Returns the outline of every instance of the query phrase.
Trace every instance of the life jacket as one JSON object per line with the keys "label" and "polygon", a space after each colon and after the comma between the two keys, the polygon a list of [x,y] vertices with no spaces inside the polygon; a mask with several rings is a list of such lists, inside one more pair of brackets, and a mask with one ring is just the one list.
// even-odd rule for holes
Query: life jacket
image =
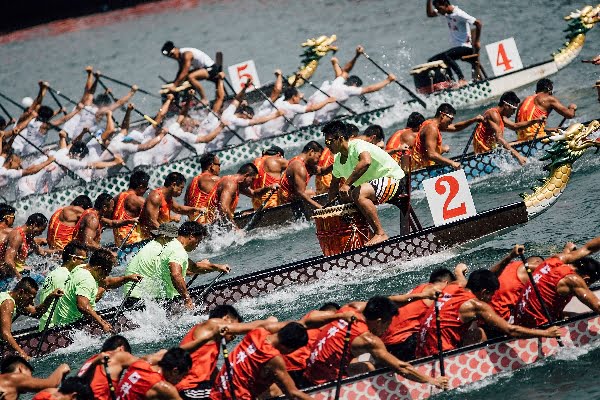
{"label": "life jacket", "polygon": [[[320,194],[328,192],[332,179],[332,173],[327,174],[315,176],[316,193]],[[329,148],[325,147],[324,151],[322,153],[318,162],[318,166],[322,169],[326,168],[334,164],[334,157]]]}
{"label": "life jacket", "polygon": [[[264,163],[266,159],[273,156],[263,156],[254,160],[254,163],[258,170],[258,177],[253,181],[252,190],[257,190],[276,184],[280,183],[281,178],[275,178],[264,169]],[[252,202],[254,210],[259,209],[262,205],[266,200],[265,208],[271,208],[278,205],[277,194],[268,192],[258,196],[253,197]]]}
{"label": "life jacket", "polygon": [[[397,131],[391,136],[386,144],[385,150],[387,151],[399,149],[405,143],[402,139],[403,134],[413,130],[410,128],[406,128]],[[394,152],[396,153],[390,154],[393,159],[400,164],[402,156],[402,152]]]}
{"label": "life jacket", "polygon": [[[207,211],[205,219],[206,223],[209,224],[213,223],[222,217],[220,209],[221,186],[225,181],[226,179],[230,179],[233,177],[230,175],[223,177],[216,183],[211,192],[209,196],[207,207]],[[238,189],[236,191],[232,200],[231,211],[234,212],[237,207],[239,200],[239,185],[237,185]]]}
{"label": "life jacket", "polygon": [[[413,170],[426,167],[431,166],[435,164],[435,162],[430,160],[427,151],[426,144],[422,138],[422,134],[425,127],[433,123],[433,120],[426,120],[421,126],[420,130],[416,137],[414,145],[412,149],[412,168]],[[436,151],[441,154],[442,148],[442,136],[441,131],[437,128],[438,137],[437,138]]]}
{"label": "life jacket", "polygon": [[[94,368],[92,379],[89,381],[89,385],[94,395],[94,399],[99,400],[111,400],[111,396],[105,371],[103,364],[97,364],[93,367],[93,359],[99,355],[96,354],[87,359],[83,364],[77,374],[78,377],[84,377],[88,372],[89,368]],[[117,386],[118,381],[113,381],[113,386]]]}
{"label": "life jacket", "polygon": [[[564,277],[576,273],[572,265],[564,264],[559,258],[551,257],[540,264],[533,273],[534,280],[538,283],[536,285],[553,321],[561,319],[563,310],[573,297],[573,295],[563,296],[557,292],[557,287],[559,283]],[[516,310],[515,323],[527,327],[535,327],[549,322],[545,314],[537,296],[534,291],[532,284],[528,281],[523,291]]]}
{"label": "life jacket", "polygon": [[[321,329],[317,338],[311,350],[311,352],[304,375],[307,380],[314,384],[320,384],[335,380],[338,375],[343,352],[344,344],[348,323],[344,320],[340,319],[325,326]],[[349,311],[354,311],[358,319],[352,324],[350,336],[350,345],[359,336],[368,331],[367,325],[362,314],[352,307],[344,306],[337,313],[343,313]],[[349,350],[344,358],[344,365],[347,365],[353,357]]]}
{"label": "life jacket", "polygon": [[[16,229],[19,233],[22,239],[21,245],[15,256],[15,264],[18,272],[21,273],[24,269],[26,260],[30,253],[31,249],[31,244],[26,235],[22,227],[18,227],[14,229]],[[0,263],[3,264],[4,262],[7,246],[8,248],[8,236],[0,245]]]}
{"label": "life jacket", "polygon": [[[182,379],[176,386],[177,390],[180,391],[197,387],[199,383],[203,382],[210,381],[213,372],[216,367],[219,354],[219,342],[211,342],[200,347],[190,354],[192,359],[192,366],[187,376]],[[184,337],[179,345],[182,346],[190,342],[194,341],[194,333],[197,326],[194,326]]]}
{"label": "life jacket", "polygon": [[[126,211],[125,202],[130,195],[135,195],[135,191],[131,189],[119,194],[114,209],[112,218],[115,220],[130,220],[134,218]],[[127,225],[117,228],[113,228],[113,232],[116,246],[120,246],[122,242],[132,229],[133,225]],[[133,230],[126,243],[127,244],[131,244],[136,243],[142,240],[141,234],[141,230],[138,223]]]}
{"label": "life jacket", "polygon": [[[540,93],[533,95],[526,98],[521,105],[517,112],[516,121],[517,123],[537,119],[544,117],[548,117],[549,113],[536,106],[535,100],[540,94]],[[517,130],[517,140],[530,140],[532,139],[546,136],[545,127],[547,122],[543,122],[540,124],[535,124],[528,127]]]}
{"label": "life jacket", "polygon": [[117,396],[118,400],[142,400],[146,398],[146,393],[156,384],[165,380],[161,374],[153,370],[151,364],[144,360],[138,360],[129,367],[123,377],[120,381],[117,390]]}
{"label": "life jacket", "polygon": [[[171,214],[170,214],[173,203],[173,199],[167,201],[163,192],[160,188],[153,191],[157,191],[161,199],[161,204],[159,209],[158,218],[158,224],[166,223],[171,221]],[[150,226],[148,219],[143,212],[141,213],[139,225],[141,229],[141,234],[143,239],[151,237],[150,231],[154,229],[154,228]]]}
{"label": "life jacket", "polygon": [[[477,154],[491,151],[497,146],[496,133],[494,129],[490,126],[486,120],[478,123],[475,129],[475,132],[473,140],[474,152]],[[500,121],[499,127],[502,132],[505,128],[503,119],[498,109],[494,107],[486,111],[489,112],[494,112],[498,114]]]}
{"label": "life jacket", "polygon": [[513,261],[506,266],[498,278],[500,284],[499,288],[494,294],[490,303],[495,312],[500,316],[508,322],[514,314],[514,310],[524,290],[525,286],[518,276],[518,269],[524,264],[520,261]]}
{"label": "life jacket", "polygon": [[[444,352],[456,348],[460,345],[462,338],[469,328],[471,321],[467,322],[463,322],[460,318],[459,308],[466,302],[477,297],[474,294],[457,284],[451,284],[442,290],[442,295],[438,300],[439,306],[442,348]],[[421,321],[421,325],[416,353],[417,358],[438,354],[438,344],[437,337],[436,318],[434,305],[432,305]]]}
{"label": "life jacket", "polygon": [[97,217],[99,222],[94,239],[95,242],[99,243],[101,238],[102,228],[101,218],[98,211],[93,208],[84,211],[81,215],[74,228],[73,239],[78,240],[85,243],[86,242],[82,236],[83,234],[83,230],[81,230],[81,225],[84,219],[88,215],[93,214]]}
{"label": "life jacket", "polygon": [[[266,363],[277,356],[281,356],[280,352],[265,339],[272,333],[262,328],[258,328],[249,332],[230,354],[231,370],[232,374],[233,386],[235,389],[235,398],[240,400],[253,399],[268,389],[273,382],[262,378],[261,373]],[[227,377],[227,367],[223,365],[215,380],[211,393],[211,399],[231,399],[229,381]]]}
{"label": "life jacket", "polygon": [[[319,336],[320,332],[319,327],[314,329],[307,329],[308,339],[307,345],[301,347],[291,353],[283,355],[283,356],[287,371],[301,371],[306,369],[307,360],[310,356],[311,350],[314,344]],[[302,319],[307,319],[314,310],[305,315]]]}
{"label": "life jacket", "polygon": [[[285,204],[290,202],[294,199],[292,193],[293,183],[288,179],[287,168],[281,179],[280,183],[280,187],[278,193],[278,197],[279,205]],[[298,161],[302,163],[303,168],[306,170],[306,165],[304,161],[298,155],[289,161],[288,170],[294,161]],[[310,175],[307,170],[306,177],[307,186],[310,179]]]}
{"label": "life jacket", "polygon": [[[393,345],[401,343],[408,339],[411,336],[419,331],[421,320],[430,307],[430,306],[420,299],[419,300],[413,301],[400,308],[398,313],[393,318],[388,328],[381,338],[385,345]],[[419,285],[409,293],[414,294],[422,293],[421,292],[430,285],[426,283]]]}
{"label": "life jacket", "polygon": [[73,238],[75,230],[75,226],[70,226],[61,222],[60,217],[65,207],[58,209],[51,217],[49,221],[48,228],[47,239],[49,247],[53,249],[63,249]]}

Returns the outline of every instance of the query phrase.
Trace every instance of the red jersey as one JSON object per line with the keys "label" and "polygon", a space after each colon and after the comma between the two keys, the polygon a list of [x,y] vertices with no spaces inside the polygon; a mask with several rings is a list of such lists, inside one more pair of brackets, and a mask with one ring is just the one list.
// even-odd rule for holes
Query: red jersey
{"label": "red jersey", "polygon": [[[319,194],[327,192],[331,184],[332,178],[332,173],[323,175],[317,175],[315,178],[316,191],[318,195]],[[317,165],[322,169],[326,168],[334,164],[334,157],[329,148],[326,146],[321,155]]]}
{"label": "red jersey", "polygon": [[[491,151],[497,146],[496,133],[494,129],[490,126],[486,120],[478,123],[475,129],[475,132],[473,140],[474,152],[478,154]],[[504,132],[504,122],[502,117],[497,107],[495,107],[486,111],[486,113],[497,113],[500,120],[499,129]]]}
{"label": "red jersey", "polygon": [[56,398],[51,394],[52,393],[46,391],[43,391],[38,393],[31,399],[34,400],[52,400]]}
{"label": "red jersey", "polygon": [[53,249],[63,249],[73,238],[75,226],[70,226],[61,222],[60,217],[64,208],[64,207],[58,209],[51,217],[49,221],[48,227],[48,231],[47,236],[48,246]]}
{"label": "red jersey", "polygon": [[[276,184],[280,183],[280,177],[278,178],[274,177],[264,169],[264,162],[270,157],[275,157],[273,156],[263,156],[254,160],[254,163],[258,170],[258,176],[253,182],[252,188],[256,190]],[[276,193],[267,192],[260,196],[256,196],[252,198],[253,207],[255,210],[259,209],[264,201],[267,201],[265,208],[269,208],[277,206],[278,202]]]}
{"label": "red jersey", "polygon": [[[430,306],[426,304],[423,300],[415,300],[400,308],[398,313],[392,319],[392,321],[386,332],[381,337],[381,338],[385,345],[392,345],[402,343],[411,336],[419,331],[420,325],[420,321],[428,310]],[[419,285],[409,293],[414,294],[420,293],[430,285],[426,283]]]}
{"label": "red jersey", "polygon": [[83,243],[87,242],[83,236],[84,234],[81,225],[85,217],[93,213],[97,218],[99,222],[97,227],[95,236],[93,240],[99,244],[101,236],[102,228],[101,219],[99,213],[96,209],[92,208],[84,211],[81,215],[74,228],[73,239],[78,240]]}
{"label": "red jersey", "polygon": [[[425,143],[421,137],[425,127],[433,123],[433,120],[426,120],[422,125],[417,135],[416,135],[414,147],[412,149],[412,163],[413,161],[412,169],[417,169],[426,167],[434,165],[435,163],[429,159],[429,157]],[[438,134],[437,139],[436,149],[438,153],[441,153],[442,145],[442,137],[441,132],[438,127],[436,129]]]}
{"label": "red jersey", "polygon": [[[344,341],[348,325],[345,320],[340,319],[325,326],[321,329],[316,341],[313,346],[304,376],[308,380],[314,384],[320,384],[335,380],[338,376],[344,345]],[[344,306],[337,313],[343,313],[349,311],[355,312],[357,319],[352,325],[350,337],[350,344],[359,336],[368,331],[367,325],[362,314],[352,307]],[[346,366],[352,358],[351,351],[348,351],[345,361]]]}
{"label": "red jersey", "polygon": [[[130,189],[119,194],[116,200],[113,212],[112,219],[117,220],[130,220],[134,218],[126,211],[125,202],[130,195],[135,195],[134,189]],[[122,242],[132,229],[133,225],[127,225],[117,228],[113,228],[113,232],[116,246],[120,246]],[[137,225],[127,240],[127,244],[131,244],[136,243],[142,240],[139,225]]]}
{"label": "red jersey", "polygon": [[[224,184],[225,180],[234,178],[230,175],[223,177],[216,183],[211,192],[209,196],[207,208],[207,212],[205,221],[208,224],[215,222],[217,219],[221,218],[221,207],[220,203],[221,197],[221,185]],[[231,206],[229,211],[234,212],[237,207],[239,200],[239,185],[236,184],[237,189],[232,200]]]}
{"label": "red jersey", "polygon": [[[187,376],[182,379],[176,386],[177,390],[180,391],[197,387],[199,383],[209,381],[213,372],[216,367],[219,354],[219,343],[215,342],[205,344],[190,354],[192,359],[192,366]],[[180,346],[193,341],[194,339],[194,332],[197,326],[194,326],[181,341]]]}
{"label": "red jersey", "polygon": [[[288,177],[287,168],[281,179],[280,183],[280,187],[278,193],[278,200],[280,205],[288,203],[294,200],[292,193],[292,189],[294,184]],[[293,162],[298,161],[302,163],[302,167],[306,172],[306,184],[307,186],[310,179],[310,175],[306,169],[305,162],[298,156],[293,158],[289,161],[288,170]]]}
{"label": "red jersey", "polygon": [[146,398],[146,393],[157,383],[165,380],[161,374],[153,370],[151,364],[144,360],[138,360],[131,365],[127,370],[125,374],[119,383],[117,390],[117,396],[118,400],[140,400]]}
{"label": "red jersey", "polygon": [[[537,267],[533,273],[534,280],[542,298],[551,316],[554,321],[562,318],[562,311],[574,295],[562,296],[557,291],[557,287],[560,281],[568,275],[575,274],[575,270],[571,265],[565,264],[558,258],[552,257],[547,259]],[[517,307],[515,319],[515,323],[527,327],[535,327],[549,322],[535,293],[530,281],[525,286]]]}
{"label": "red jersey", "polygon": [[[31,244],[24,231],[22,226],[16,228],[20,235],[22,239],[22,243],[15,257],[15,263],[18,271],[21,272],[24,270],[25,263],[30,251]],[[3,264],[5,257],[6,253],[6,249],[8,245],[8,236],[0,245],[0,259]]]}
{"label": "red jersey", "polygon": [[192,207],[206,207],[208,203],[210,192],[206,192],[201,189],[200,186],[201,179],[205,176],[210,175],[214,175],[209,172],[205,171],[193,178],[186,192],[185,197],[185,205]]}
{"label": "red jersey", "polygon": [[[107,377],[102,364],[97,364],[93,367],[93,359],[99,355],[96,354],[86,360],[80,369],[77,374],[78,377],[82,377],[88,373],[90,368],[94,368],[92,378],[89,382],[89,385],[94,395],[94,399],[99,400],[111,400],[111,397]],[[118,381],[113,381],[113,385],[116,387]]]}
{"label": "red jersey", "polygon": [[[313,346],[320,334],[320,328],[314,329],[307,329],[308,339],[307,345],[299,348],[293,352],[285,355],[283,355],[287,371],[300,371],[306,369],[307,361],[310,355]],[[308,318],[313,311],[312,311],[304,315],[302,319]]]}
{"label": "red jersey", "polygon": [[[535,98],[540,95],[539,93],[528,97],[523,101],[517,112],[516,122],[530,121],[535,119],[539,119],[543,117],[546,117],[550,114],[538,107],[535,103]],[[518,140],[528,140],[533,139],[536,137],[541,137],[546,136],[545,128],[546,122],[542,122],[541,125],[535,124],[528,127],[517,130],[517,136]]]}
{"label": "red jersey", "polygon": [[[404,144],[402,137],[404,133],[412,132],[412,128],[406,128],[397,131],[390,137],[386,145],[385,149],[386,151],[395,150],[399,148]],[[397,163],[401,163],[402,152],[396,152],[390,155]]]}
{"label": "red jersey", "polygon": [[[241,400],[252,400],[269,388],[269,386],[273,383],[272,379],[266,380],[262,377],[263,365],[272,359],[282,354],[265,339],[272,333],[262,328],[258,328],[249,332],[232,352],[230,357],[233,385],[235,389],[235,398]],[[224,364],[216,378],[211,393],[210,398],[214,400],[222,400],[231,399],[229,381],[227,377],[227,370]]]}
{"label": "red jersey", "polygon": [[[171,221],[171,217],[170,213],[173,203],[173,198],[167,201],[161,188],[151,191],[150,196],[153,192],[157,191],[159,195],[161,200],[161,204],[159,208],[158,219],[159,224],[165,223]],[[142,211],[139,225],[141,229],[141,234],[143,239],[150,238],[151,236],[150,230],[155,229],[149,225],[148,219]]]}
{"label": "red jersey", "polygon": [[517,273],[519,268],[524,264],[520,261],[513,261],[506,266],[498,278],[500,283],[500,287],[494,294],[490,303],[495,312],[500,316],[507,321],[511,321],[511,315],[514,319],[514,310],[523,292],[525,285],[519,278]]}
{"label": "red jersey", "polygon": [[[442,295],[438,300],[439,305],[442,346],[443,351],[451,350],[459,346],[462,338],[468,329],[471,321],[465,323],[460,318],[459,308],[466,302],[476,297],[473,293],[463,288],[457,284],[451,284],[442,290]],[[437,337],[436,318],[434,305],[432,305],[426,314],[421,323],[420,335],[416,351],[417,358],[438,354],[438,344]]]}

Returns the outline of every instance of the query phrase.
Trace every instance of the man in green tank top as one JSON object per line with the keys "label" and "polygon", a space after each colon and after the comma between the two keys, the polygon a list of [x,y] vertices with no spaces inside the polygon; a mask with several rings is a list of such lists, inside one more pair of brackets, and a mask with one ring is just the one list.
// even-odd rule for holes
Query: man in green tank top
{"label": "man in green tank top", "polygon": [[20,346],[14,338],[12,334],[12,324],[13,320],[17,314],[17,311],[22,314],[31,316],[36,318],[45,313],[53,300],[63,295],[63,292],[59,289],[54,290],[38,307],[34,306],[34,300],[38,291],[38,285],[31,277],[23,277],[16,285],[14,290],[6,292],[0,292],[0,338],[6,342],[16,352],[27,360],[31,358]]}

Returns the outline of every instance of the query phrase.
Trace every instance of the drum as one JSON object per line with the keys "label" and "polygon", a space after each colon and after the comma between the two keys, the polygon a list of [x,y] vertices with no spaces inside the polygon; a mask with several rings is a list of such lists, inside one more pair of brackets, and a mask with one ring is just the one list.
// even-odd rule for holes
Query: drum
{"label": "drum", "polygon": [[424,94],[428,94],[445,89],[450,88],[453,82],[448,77],[446,72],[447,66],[443,61],[435,61],[423,64],[414,67],[409,73],[413,76],[414,82],[417,92]]}
{"label": "drum", "polygon": [[327,256],[334,255],[349,251],[363,247],[368,240],[372,237],[372,233],[366,220],[354,204],[344,204],[315,210],[313,217],[316,225],[317,237],[324,255]]}

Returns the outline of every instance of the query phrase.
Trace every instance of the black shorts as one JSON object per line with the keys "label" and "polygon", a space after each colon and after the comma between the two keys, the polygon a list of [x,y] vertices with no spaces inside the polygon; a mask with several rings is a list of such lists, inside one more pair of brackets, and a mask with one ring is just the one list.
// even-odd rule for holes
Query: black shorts
{"label": "black shorts", "polygon": [[397,358],[403,361],[407,362],[415,359],[415,354],[417,343],[417,338],[418,334],[414,333],[403,342],[391,345],[386,345],[387,350],[393,355]]}
{"label": "black shorts", "polygon": [[217,76],[222,70],[222,66],[218,65],[215,63],[210,67],[206,68],[209,75],[208,80],[215,81]]}
{"label": "black shorts", "polygon": [[198,384],[195,388],[187,389],[179,392],[181,398],[185,400],[200,399],[209,399],[211,391],[212,385],[211,381],[203,381]]}

